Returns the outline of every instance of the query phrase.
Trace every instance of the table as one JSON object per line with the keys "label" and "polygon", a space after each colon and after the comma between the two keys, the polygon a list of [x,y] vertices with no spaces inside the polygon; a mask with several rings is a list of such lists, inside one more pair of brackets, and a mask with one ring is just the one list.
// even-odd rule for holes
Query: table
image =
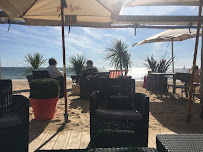
{"label": "table", "polygon": [[167,151],[174,152],[202,152],[203,150],[203,134],[160,134],[156,136],[156,140],[157,150],[160,152],[169,152]]}
{"label": "table", "polygon": [[102,148],[88,149],[90,150],[86,149],[82,149],[66,150],[38,150],[34,152],[158,152],[157,150],[153,148],[143,147],[130,147],[126,148],[127,147],[123,148]]}
{"label": "table", "polygon": [[[169,87],[173,87],[173,94],[177,93],[176,92],[176,88],[182,88],[182,93],[184,88],[185,89],[186,97],[188,97],[188,93],[187,92],[188,88],[188,84],[189,84],[191,78],[191,74],[187,73],[175,73],[173,76],[173,85],[168,85]],[[185,84],[183,85],[176,85],[176,80],[179,80]]]}
{"label": "table", "polygon": [[147,90],[149,91],[153,91],[151,92],[156,93],[160,92],[161,96],[164,92],[166,93],[168,92],[167,85],[167,77],[165,76],[174,76],[174,73],[149,73],[147,79]]}

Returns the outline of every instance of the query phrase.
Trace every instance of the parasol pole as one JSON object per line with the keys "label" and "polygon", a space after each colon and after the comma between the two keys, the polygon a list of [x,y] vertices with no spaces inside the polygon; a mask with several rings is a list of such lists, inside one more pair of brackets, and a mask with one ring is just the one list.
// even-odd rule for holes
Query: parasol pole
{"label": "parasol pole", "polygon": [[[201,24],[200,17],[201,19],[202,9],[202,4],[203,0],[200,0],[199,9],[198,21],[197,25],[197,29],[196,38],[195,47],[193,61],[193,67],[196,65],[197,49],[198,49],[199,33]],[[194,68],[193,68],[192,69],[192,74],[190,84],[189,98],[188,101],[188,111],[186,115],[186,121],[187,123],[191,123],[191,115],[192,117],[191,112],[192,96],[193,87],[193,83],[195,74]]]}
{"label": "parasol pole", "polygon": [[201,109],[200,118],[203,119],[203,88],[202,83],[203,85],[203,27],[202,30],[202,39],[201,54],[201,64],[200,79],[200,103]]}
{"label": "parasol pole", "polygon": [[64,9],[67,5],[65,0],[61,0],[61,17],[62,33],[62,39],[63,55],[63,66],[64,82],[64,90],[65,106],[65,113],[64,115],[65,123],[69,122],[68,121],[67,106],[67,99],[66,84],[66,66],[65,51],[65,43],[64,28],[64,13],[63,11]]}
{"label": "parasol pole", "polygon": [[0,80],[1,78],[1,56],[0,58]]}
{"label": "parasol pole", "polygon": [[174,74],[174,62],[173,49],[173,38],[171,38],[172,48],[172,71]]}

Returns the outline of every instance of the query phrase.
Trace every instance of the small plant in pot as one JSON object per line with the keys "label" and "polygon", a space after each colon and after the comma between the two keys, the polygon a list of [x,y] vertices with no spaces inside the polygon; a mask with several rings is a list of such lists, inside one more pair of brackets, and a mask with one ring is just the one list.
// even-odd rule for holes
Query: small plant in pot
{"label": "small plant in pot", "polygon": [[30,81],[30,97],[29,99],[33,109],[34,113],[35,119],[38,120],[42,121],[49,120],[53,119],[57,102],[59,97],[59,85],[57,81],[57,80],[48,78],[50,79],[35,79]]}
{"label": "small plant in pot", "polygon": [[40,67],[41,66],[46,62],[46,59],[43,58],[45,57],[41,54],[37,52],[32,54],[30,53],[28,53],[25,57],[25,62],[26,62],[28,67],[29,67],[24,73],[22,76],[22,77],[26,76],[27,79],[30,84],[30,80],[31,81],[33,76],[31,75],[33,74],[31,74],[33,70],[38,70]]}
{"label": "small plant in pot", "polygon": [[76,75],[73,75],[71,76],[73,80],[77,82],[82,75],[82,71],[85,66],[87,59],[84,55],[78,55],[78,54],[75,56],[71,56],[69,59],[69,61],[71,65],[71,71]]}

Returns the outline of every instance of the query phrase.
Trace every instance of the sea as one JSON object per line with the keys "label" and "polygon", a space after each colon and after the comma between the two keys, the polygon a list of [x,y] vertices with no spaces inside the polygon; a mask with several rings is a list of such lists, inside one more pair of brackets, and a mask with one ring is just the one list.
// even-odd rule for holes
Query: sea
{"label": "sea", "polygon": [[[30,68],[26,67],[1,67],[1,79],[12,79],[14,81],[22,81],[26,80],[25,76],[22,75]],[[148,69],[146,68],[130,68],[128,74],[130,77],[131,75],[134,80],[135,78],[135,81],[143,81],[144,77],[148,72]],[[189,69],[190,68],[175,68],[175,72],[188,73]],[[71,75],[75,75],[74,74],[69,67],[68,69],[67,67],[66,71],[67,79],[70,79],[71,81]],[[111,69],[103,68],[98,68],[98,71],[101,72],[107,72]],[[173,72],[172,71],[172,69],[170,69],[166,72],[169,73]],[[39,68],[39,70],[43,70],[46,68]],[[59,70],[63,71],[63,68],[59,68]]]}

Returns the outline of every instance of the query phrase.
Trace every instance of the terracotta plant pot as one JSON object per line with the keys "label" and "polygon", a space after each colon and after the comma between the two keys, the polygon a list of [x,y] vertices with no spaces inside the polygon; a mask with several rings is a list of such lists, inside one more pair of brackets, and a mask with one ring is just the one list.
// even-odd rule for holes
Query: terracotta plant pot
{"label": "terracotta plant pot", "polygon": [[59,97],[55,97],[57,98],[45,99],[35,99],[29,98],[29,100],[32,106],[34,114],[36,120],[43,121],[49,120],[53,119],[55,111],[57,100],[58,102]]}

